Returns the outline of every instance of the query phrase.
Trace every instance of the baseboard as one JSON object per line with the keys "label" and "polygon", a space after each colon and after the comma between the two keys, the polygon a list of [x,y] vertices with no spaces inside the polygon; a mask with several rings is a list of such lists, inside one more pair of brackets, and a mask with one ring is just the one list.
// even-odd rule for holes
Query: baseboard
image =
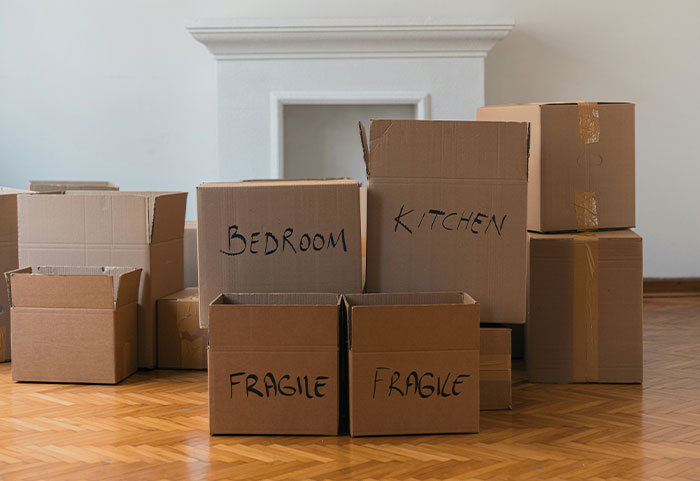
{"label": "baseboard", "polygon": [[652,297],[696,296],[700,296],[700,278],[645,278],[643,282],[643,291],[645,296]]}

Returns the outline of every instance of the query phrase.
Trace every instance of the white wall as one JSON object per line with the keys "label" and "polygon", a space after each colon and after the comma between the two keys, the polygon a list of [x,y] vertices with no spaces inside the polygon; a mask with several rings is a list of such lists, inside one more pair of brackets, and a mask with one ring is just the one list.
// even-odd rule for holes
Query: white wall
{"label": "white wall", "polygon": [[29,178],[107,179],[127,189],[182,189],[191,192],[187,218],[194,218],[194,186],[202,181],[219,179],[216,154],[215,65],[212,56],[184,30],[193,19],[206,17],[327,16],[431,16],[516,17],[516,29],[490,53],[486,63],[486,103],[568,100],[625,100],[637,103],[637,229],[645,238],[645,276],[700,276],[700,257],[695,248],[700,238],[700,215],[696,212],[700,157],[694,143],[700,123],[696,108],[700,103],[700,63],[696,60],[700,41],[700,2],[689,0],[667,2],[636,0],[565,2],[558,0],[409,0],[334,2],[319,0],[198,0],[63,0],[0,0],[0,184],[24,188]]}

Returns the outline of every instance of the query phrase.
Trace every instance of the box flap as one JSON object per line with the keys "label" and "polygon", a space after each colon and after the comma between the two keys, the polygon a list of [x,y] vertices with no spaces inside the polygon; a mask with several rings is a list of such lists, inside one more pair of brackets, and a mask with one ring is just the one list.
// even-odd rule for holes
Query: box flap
{"label": "box flap", "polygon": [[481,181],[500,180],[527,182],[527,170],[528,126],[523,122],[428,121],[410,120],[370,120],[368,178],[370,182],[380,179],[401,182],[408,180],[421,181],[432,179],[444,181],[477,180]]}
{"label": "box flap", "polygon": [[118,191],[119,187],[110,182],[104,181],[45,181],[29,180],[29,189],[33,191],[42,192],[62,192],[70,190],[81,190]]}
{"label": "box flap", "polygon": [[17,189],[16,188],[0,186],[0,195],[9,194],[31,193],[33,192],[31,190]]}
{"label": "box flap", "polygon": [[184,237],[184,226],[186,210],[187,193],[183,192],[179,193],[154,193],[152,200],[151,219],[151,243],[154,244]]}
{"label": "box flap", "polygon": [[141,277],[142,269],[140,268],[133,269],[129,268],[109,268],[107,272],[111,272],[116,280],[117,284],[115,287],[116,291],[115,307],[118,308],[138,301],[139,286]]}

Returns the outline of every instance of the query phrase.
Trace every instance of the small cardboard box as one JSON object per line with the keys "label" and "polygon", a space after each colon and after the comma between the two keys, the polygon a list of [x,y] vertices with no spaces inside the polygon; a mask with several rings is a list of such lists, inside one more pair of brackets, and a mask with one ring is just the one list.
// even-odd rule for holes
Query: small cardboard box
{"label": "small cardboard box", "polygon": [[477,119],[488,121],[529,121],[531,131],[528,192],[528,230],[539,232],[555,232],[635,227],[635,105],[626,103],[570,102],[566,103],[540,103],[520,105],[506,105],[482,107],[477,111]]}
{"label": "small cardboard box", "polygon": [[528,131],[526,123],[447,121],[371,120],[369,148],[363,141],[368,176],[367,251],[367,292],[465,291],[480,302],[482,322],[524,323],[526,311],[526,238],[527,160]]}
{"label": "small cardboard box", "polygon": [[526,333],[526,360],[530,382],[558,383],[583,382],[638,383],[642,381],[642,283],[642,238],[630,230],[578,234],[529,234],[530,253],[529,312]]}
{"label": "small cardboard box", "polygon": [[143,268],[139,294],[138,335],[139,368],[155,368],[157,360],[155,302],[161,297],[184,288],[183,261],[183,233],[187,193],[149,192],[70,191],[63,194],[23,194],[18,197],[19,251],[19,265],[35,267],[41,265],[93,266],[97,265],[132,266]]}
{"label": "small cardboard box", "polygon": [[474,433],[479,431],[479,305],[468,295],[461,293],[428,293],[358,294],[344,296],[348,319],[349,361],[349,411],[351,436],[447,433]]}
{"label": "small cardboard box", "polygon": [[116,191],[120,188],[110,182],[102,181],[34,181],[29,181],[29,188],[31,191],[42,192],[63,192],[73,190]]}
{"label": "small cardboard box", "polygon": [[117,384],[137,370],[137,301],[141,272],[140,268],[108,267],[76,267],[42,266],[35,269],[25,268],[6,273],[11,303],[13,328],[12,343],[12,376],[15,381]]}
{"label": "small cardboard box", "polygon": [[335,294],[222,294],[210,304],[209,349],[209,408],[210,434],[337,435],[339,427],[339,332],[340,296]]}
{"label": "small cardboard box", "polygon": [[512,409],[511,349],[511,329],[505,328],[485,328],[481,327],[480,335],[480,410],[503,410]]}
{"label": "small cardboard box", "polygon": [[194,286],[161,298],[157,302],[158,367],[169,369],[196,369],[203,370],[207,368],[207,355],[208,331],[199,327],[199,302],[198,289]]}
{"label": "small cardboard box", "polygon": [[201,327],[208,327],[208,304],[223,292],[330,292],[334,293],[361,292],[361,250],[359,182],[347,179],[329,180],[290,180],[252,181],[233,183],[204,183],[197,188],[198,229],[197,233]]}
{"label": "small cardboard box", "polygon": [[186,288],[193,287],[198,287],[197,253],[197,221],[185,221],[184,234],[184,285]]}

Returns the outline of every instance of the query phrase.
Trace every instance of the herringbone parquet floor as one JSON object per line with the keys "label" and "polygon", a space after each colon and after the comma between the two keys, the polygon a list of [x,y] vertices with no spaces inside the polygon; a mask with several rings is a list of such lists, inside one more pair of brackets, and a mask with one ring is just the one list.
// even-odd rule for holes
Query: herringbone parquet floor
{"label": "herringbone parquet floor", "polygon": [[304,479],[499,480],[602,479],[700,480],[700,298],[657,298],[645,300],[645,385],[538,385],[516,382],[513,412],[482,412],[482,433],[477,435],[372,438],[266,437],[212,437],[208,436],[206,373],[156,371],[138,373],[117,387],[21,384],[10,381],[10,364],[0,365],[0,480],[15,480],[224,479]]}

